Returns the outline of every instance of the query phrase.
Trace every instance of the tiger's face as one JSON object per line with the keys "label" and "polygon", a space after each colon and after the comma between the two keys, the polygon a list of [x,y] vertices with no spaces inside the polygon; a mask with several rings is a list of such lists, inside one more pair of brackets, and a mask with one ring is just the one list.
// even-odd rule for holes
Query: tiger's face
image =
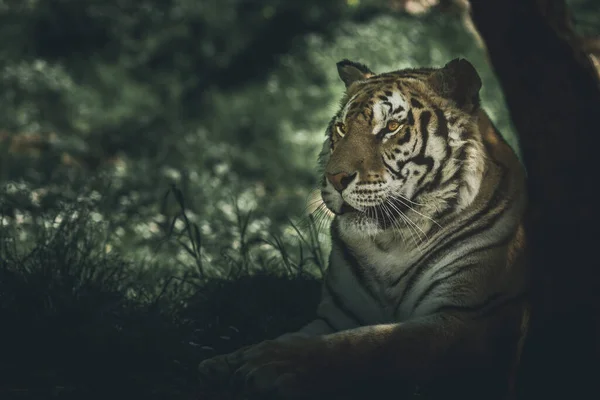
{"label": "tiger's face", "polygon": [[376,75],[363,65],[345,60],[337,64],[340,76],[346,85],[346,92],[339,111],[330,122],[322,155],[324,170],[321,193],[325,205],[344,223],[363,233],[374,233],[412,223],[421,216],[432,220],[435,216],[460,210],[470,203],[476,194],[482,177],[484,161],[481,138],[477,130],[478,94],[481,82],[473,67],[466,60],[454,60],[441,69],[404,70]]}

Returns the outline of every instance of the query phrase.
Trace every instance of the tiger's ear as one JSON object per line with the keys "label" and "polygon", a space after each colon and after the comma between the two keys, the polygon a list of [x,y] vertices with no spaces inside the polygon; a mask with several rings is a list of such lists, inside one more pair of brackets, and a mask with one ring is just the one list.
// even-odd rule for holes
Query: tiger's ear
{"label": "tiger's ear", "polygon": [[479,107],[479,91],[482,85],[481,79],[472,64],[466,60],[457,58],[452,60],[443,67],[435,72],[429,79],[430,83],[434,89],[443,96],[453,101],[461,108],[469,112],[473,112]]}
{"label": "tiger's ear", "polygon": [[341,79],[345,83],[346,89],[353,83],[360,80],[364,80],[371,77],[375,75],[370,69],[363,64],[362,64],[345,59],[337,63],[337,67],[338,73]]}

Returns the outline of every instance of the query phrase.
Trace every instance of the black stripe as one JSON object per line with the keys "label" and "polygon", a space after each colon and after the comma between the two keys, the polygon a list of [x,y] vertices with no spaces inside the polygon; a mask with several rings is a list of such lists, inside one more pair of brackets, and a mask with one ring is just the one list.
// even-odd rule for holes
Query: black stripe
{"label": "black stripe", "polygon": [[423,108],[423,104],[420,102],[415,98],[411,98],[410,103],[411,101],[411,106],[418,109]]}
{"label": "black stripe", "polygon": [[[446,152],[444,157],[440,164],[439,168],[436,171],[432,180],[417,190],[413,196],[414,199],[417,199],[419,195],[428,190],[443,189],[448,185],[440,186],[443,175],[443,168],[450,158],[452,154],[448,143],[446,143]],[[448,205],[446,209],[442,210],[434,216],[441,219],[455,209],[458,202],[457,189],[455,192],[456,196],[448,201]],[[446,181],[452,184],[456,179],[458,175],[462,175],[464,169],[461,164],[457,169]],[[458,151],[458,153],[455,159],[464,159],[464,153],[465,155],[464,147],[461,147]]]}
{"label": "black stripe", "polygon": [[[423,255],[417,262],[407,269],[392,283],[392,287],[397,286],[406,275],[421,264],[425,264],[438,253],[447,249],[448,247],[465,238],[481,232],[487,229],[497,221],[503,215],[500,212],[489,219],[491,220],[479,228],[467,229],[475,225],[473,223],[480,221],[491,209],[496,207],[503,199],[504,189],[503,183],[507,177],[506,173],[503,169],[503,174],[499,183],[496,187],[494,192],[487,204],[483,208],[473,215],[464,223],[457,226],[455,230],[447,235],[448,239],[444,244],[434,251]],[[466,228],[463,234],[455,238],[453,236]]]}
{"label": "black stripe", "polygon": [[[419,114],[419,127],[421,135],[421,147],[418,154],[415,158],[407,160],[400,165],[400,160],[397,163],[399,174],[402,168],[407,162],[415,160],[424,160],[425,154],[428,138],[428,133],[427,129],[429,122],[431,118],[431,112],[427,111],[424,111]],[[419,141],[415,139],[415,142],[411,151],[414,154],[417,145]]]}
{"label": "black stripe", "polygon": [[[501,177],[492,195],[485,206],[475,214],[470,217],[466,222],[457,227],[455,231],[448,235],[445,236],[449,238],[443,246],[435,250],[435,252],[423,255],[421,259],[416,263],[420,263],[424,259],[430,259],[434,254],[444,250],[449,246],[468,237],[478,234],[486,230],[501,218],[504,213],[498,213],[492,216],[485,224],[471,230],[463,232],[460,236],[453,238],[454,234],[466,227],[466,228],[475,227],[480,220],[493,209],[500,205],[505,198],[505,190],[507,185],[508,173],[507,169],[501,168]],[[510,204],[510,201],[507,201],[503,208],[507,208]]]}
{"label": "black stripe", "polygon": [[426,146],[427,148],[428,134],[428,129],[429,123],[431,119],[431,115],[432,115],[430,111],[422,111],[419,116],[420,131],[422,139],[422,144],[419,155],[425,156]]}
{"label": "black stripe", "polygon": [[404,270],[400,276],[392,282],[390,286],[393,287],[397,286],[413,269],[415,265],[412,265]]}
{"label": "black stripe", "polygon": [[[424,186],[417,190],[414,196],[416,198],[418,195],[427,190],[438,187],[441,181],[443,168],[451,156],[451,149],[448,142],[446,141],[445,155],[431,182],[428,183]],[[437,119],[437,129],[434,134],[441,137],[448,138],[448,132],[447,121],[441,109],[437,108],[433,108]],[[464,159],[464,153],[465,155],[464,147],[460,147],[457,158]],[[457,171],[462,173],[463,168],[459,168],[450,179],[452,179],[457,175]],[[454,207],[448,207],[447,211],[452,209]]]}
{"label": "black stripe", "polygon": [[[443,187],[439,187],[442,189],[447,186],[452,184],[456,181],[459,180],[459,185],[455,192],[456,196],[452,198],[447,200],[447,207],[443,210],[437,214],[437,218],[441,219],[445,217],[455,210],[458,204],[458,193],[461,186],[465,183],[456,177],[458,176],[462,177],[464,173],[464,167],[463,162],[466,157],[466,152],[464,147],[462,147],[458,150],[458,154],[453,158],[460,160],[461,163],[455,172],[446,181]],[[442,174],[439,175],[440,180],[435,183],[438,187],[441,183]],[[450,156],[450,153],[447,154]]]}
{"label": "black stripe", "polygon": [[437,118],[437,129],[435,133],[437,136],[441,136],[447,138],[449,133],[448,132],[447,121],[443,113],[440,108],[436,108],[435,107],[434,112]]}
{"label": "black stripe", "polygon": [[435,279],[431,282],[429,286],[421,293],[412,309],[410,314],[412,314],[421,304],[430,293],[437,288],[454,276],[455,276],[480,265],[477,263],[471,263],[466,265],[462,266],[453,272],[441,278]]}
{"label": "black stripe", "polygon": [[406,117],[407,122],[409,125],[413,125],[415,121],[414,118],[414,116],[412,110],[409,110]]}
{"label": "black stripe", "polygon": [[[420,165],[427,165],[427,171],[419,180],[420,183],[424,178],[427,172],[429,172],[433,164],[433,160],[430,156],[425,156],[426,145],[427,147],[428,134],[426,130],[430,120],[431,116],[431,112],[427,111],[422,111],[419,116],[420,121],[421,137],[422,140],[421,147],[417,156],[414,157],[405,161],[397,161],[396,164],[398,172],[397,171],[396,175],[401,177],[401,172],[402,168],[405,164],[409,162],[413,162]],[[418,142],[416,139],[412,150],[413,154],[415,149]]]}
{"label": "black stripe", "polygon": [[[392,174],[401,179],[405,179],[404,178],[401,174],[401,168],[397,171],[392,168],[391,165],[388,164],[383,156],[382,155],[382,160],[384,165]],[[397,163],[397,165],[401,163],[399,160]],[[402,163],[402,165],[403,167],[404,163]]]}
{"label": "black stripe", "polygon": [[384,166],[392,176],[394,176],[398,178],[402,178],[400,174],[393,169],[389,164],[387,164],[385,159],[382,155],[382,161],[384,165]]}
{"label": "black stripe", "polygon": [[462,256],[461,258],[464,259],[478,253],[487,251],[495,249],[503,246],[507,246],[514,238],[517,232],[517,229],[509,232],[506,236],[501,238],[497,241],[489,244],[483,247],[475,248],[470,251]]}
{"label": "black stripe", "polygon": [[350,267],[350,270],[357,282],[361,285],[374,301],[378,303],[382,307],[383,307],[373,288],[368,285],[366,275],[366,268],[360,264],[352,252],[341,239],[338,231],[339,227],[336,225],[331,228],[332,238],[332,243],[336,244],[340,248],[343,259]]}
{"label": "black stripe", "polygon": [[400,81],[394,79],[393,84],[395,84],[395,85],[399,92],[403,93],[407,92],[406,91],[404,84]]}
{"label": "black stripe", "polygon": [[433,169],[433,157],[425,156],[421,154],[417,155],[419,156],[414,157],[409,160],[418,165],[424,165],[427,167],[427,171],[431,170],[432,167]]}
{"label": "black stripe", "polygon": [[382,140],[387,133],[389,133],[389,129],[388,131],[387,127],[385,127],[379,131],[376,135],[377,140]]}
{"label": "black stripe", "polygon": [[456,196],[452,198],[447,200],[446,207],[446,208],[440,211],[437,215],[437,219],[442,219],[446,217],[454,211],[456,210],[458,203],[458,189],[455,194],[456,194]]}
{"label": "black stripe", "polygon": [[365,120],[369,120],[370,117],[369,116],[367,112],[367,111],[366,107],[361,113],[361,114]]}
{"label": "black stripe", "polygon": [[336,328],[333,324],[328,318],[327,316],[317,313],[317,320],[321,320],[322,321],[334,332],[338,332],[340,329]]}
{"label": "black stripe", "polygon": [[483,319],[495,314],[498,310],[507,305],[518,302],[525,301],[527,297],[527,292],[522,292],[513,296],[505,298],[497,303],[494,303],[497,299],[501,297],[502,293],[496,293],[490,296],[483,302],[477,305],[471,306],[454,306],[452,305],[442,306],[435,310],[435,313],[452,312],[452,311],[464,313],[480,313],[472,317],[475,319]]}
{"label": "black stripe", "polygon": [[406,127],[404,134],[402,135],[398,138],[397,143],[398,145],[402,145],[410,141],[411,137],[411,132],[409,127]]}
{"label": "black stripe", "polygon": [[[445,254],[449,247],[453,246],[465,239],[470,238],[479,234],[490,228],[493,225],[502,217],[503,212],[499,212],[483,225],[470,231],[464,232],[456,238],[451,238],[443,245],[431,252],[408,269],[413,270],[417,269],[411,276],[399,300],[395,309],[395,314],[397,312],[407,294],[412,290],[416,280],[431,264],[429,261],[433,258],[440,258]],[[482,211],[489,212],[491,201]],[[468,222],[462,225],[468,227],[473,226]],[[406,275],[409,271],[408,270],[402,275]],[[480,218],[471,218],[473,219],[477,220]],[[442,252],[443,252],[441,256],[437,256]]]}
{"label": "black stripe", "polygon": [[401,105],[397,105],[399,106],[397,107],[390,112],[393,114],[397,114],[399,112],[404,111],[404,107],[401,106]]}
{"label": "black stripe", "polygon": [[349,264],[352,273],[357,281],[373,299],[381,306],[382,305],[376,294],[371,286],[367,284],[367,279],[364,267],[361,266],[348,248],[344,245],[342,246],[342,256],[345,262]]}
{"label": "black stripe", "polygon": [[496,292],[487,297],[484,301],[476,305],[463,306],[455,305],[444,305],[437,308],[433,313],[441,313],[450,311],[467,312],[478,312],[483,310],[493,304],[497,299],[501,297],[502,293]]}
{"label": "black stripe", "polygon": [[404,72],[400,74],[401,78],[413,78],[420,79],[424,76],[428,75],[432,72],[428,71],[421,71],[413,70],[415,71],[410,71]]}
{"label": "black stripe", "polygon": [[328,280],[325,280],[325,288],[329,294],[335,306],[358,326],[363,326],[365,325],[343,302],[340,296],[336,293]]}
{"label": "black stripe", "polygon": [[[433,290],[449,279],[470,269],[479,265],[478,263],[470,263],[459,268],[453,272],[437,279],[433,279],[440,271],[436,272],[432,278],[431,284],[421,294],[411,312],[414,312],[427,295]],[[478,253],[484,252],[508,245],[513,239],[515,237],[516,231],[511,231],[509,234],[497,241],[489,244],[483,247],[476,248],[461,256],[461,260],[464,260]],[[446,265],[445,269],[451,267]]]}
{"label": "black stripe", "polygon": [[420,155],[409,160],[415,164],[420,165],[424,165],[426,166],[426,170],[424,174],[419,178],[416,184],[418,186],[420,186],[426,175],[432,170],[434,163],[433,157],[421,155],[420,153]]}
{"label": "black stripe", "polygon": [[[504,212],[509,204],[509,203],[504,204],[501,211],[495,213],[486,220],[483,220],[484,215],[490,213],[490,211],[500,205],[504,199],[502,196],[495,196],[482,210],[463,223],[456,231],[446,237],[450,237],[445,243],[422,257],[416,264],[428,264],[428,262],[435,258],[441,258],[440,253],[445,253],[451,247],[464,240],[469,239],[486,231],[503,217]],[[455,237],[454,236],[459,230],[466,228],[469,230],[464,230],[461,234]],[[481,221],[480,225],[476,224]]]}
{"label": "black stripe", "polygon": [[415,139],[413,147],[411,151],[411,153],[413,153],[414,154],[416,147],[419,142],[420,141],[416,140]]}
{"label": "black stripe", "polygon": [[[418,189],[414,196],[415,197],[425,191],[432,189],[440,188],[441,181],[443,176],[443,169],[446,164],[451,156],[451,150],[447,142],[444,157],[441,161],[439,166],[435,172],[432,180],[425,185]],[[459,167],[452,175],[450,179],[454,178],[461,170]]]}

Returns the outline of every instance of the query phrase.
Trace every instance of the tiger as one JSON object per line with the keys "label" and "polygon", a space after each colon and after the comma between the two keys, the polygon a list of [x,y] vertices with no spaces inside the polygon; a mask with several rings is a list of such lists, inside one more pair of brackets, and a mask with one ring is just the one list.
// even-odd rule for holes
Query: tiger
{"label": "tiger", "polygon": [[471,62],[459,57],[441,67],[411,68],[376,74],[363,64],[345,59],[337,63],[338,74],[346,88],[339,109],[328,124],[319,162],[322,178],[319,184],[323,205],[334,216],[330,226],[332,245],[315,319],[296,332],[203,361],[200,365],[201,378],[234,388],[240,394],[270,394],[284,398],[349,398],[361,394],[367,398],[383,393],[398,393],[400,386],[411,392],[439,387],[446,395],[452,387],[465,397],[482,399],[510,397],[529,316],[528,290],[530,278],[523,219],[527,200],[525,187],[526,173],[518,157],[500,134],[480,104],[481,79]]}

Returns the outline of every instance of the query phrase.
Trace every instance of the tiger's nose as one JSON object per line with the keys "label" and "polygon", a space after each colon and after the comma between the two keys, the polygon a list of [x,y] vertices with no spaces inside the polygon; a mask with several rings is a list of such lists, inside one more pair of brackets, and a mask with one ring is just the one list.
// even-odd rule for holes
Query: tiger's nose
{"label": "tiger's nose", "polygon": [[345,172],[342,172],[334,174],[326,173],[327,178],[331,184],[332,184],[336,191],[341,192],[348,187],[350,183],[354,180],[357,175],[356,172],[350,174]]}

